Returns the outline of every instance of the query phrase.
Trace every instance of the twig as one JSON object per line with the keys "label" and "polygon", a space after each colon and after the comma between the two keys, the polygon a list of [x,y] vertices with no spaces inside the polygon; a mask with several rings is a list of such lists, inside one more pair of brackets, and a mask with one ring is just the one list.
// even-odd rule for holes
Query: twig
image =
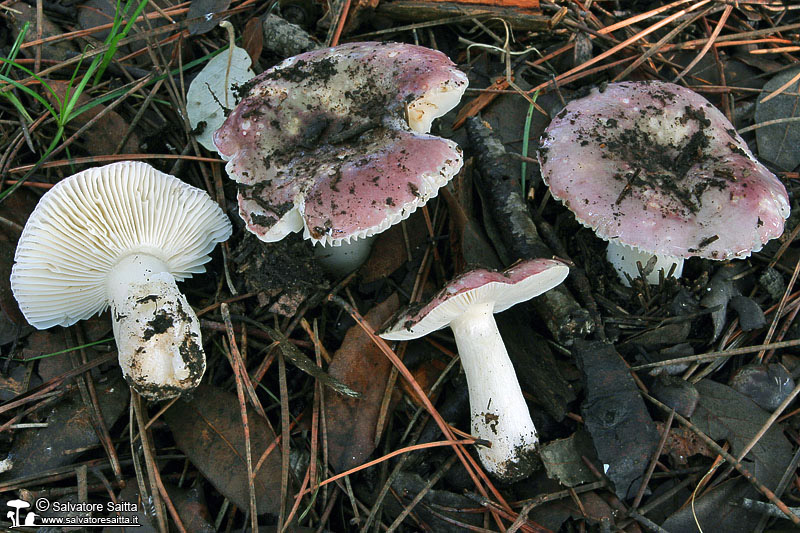
{"label": "twig", "polygon": [[631,506],[630,515],[633,510],[637,509],[641,502],[654,470],[669,435],[674,418],[675,410],[673,409],[664,425],[663,433],[646,472],[637,494]]}
{"label": "twig", "polygon": [[[733,505],[764,514],[768,516],[777,518],[788,519],[785,513],[779,508],[773,504],[758,501],[747,498],[744,498],[740,504],[734,501],[730,502]],[[790,507],[787,509],[796,514],[800,514],[800,507]]]}
{"label": "twig", "polygon": [[718,37],[727,20],[733,9],[734,5],[727,5],[724,10],[714,30],[701,50],[692,60],[675,78],[672,82],[676,83],[682,79],[692,68],[699,63],[714,43]]}
{"label": "twig", "polygon": [[243,363],[242,363],[231,321],[228,303],[222,303],[220,309],[226,328],[230,350],[224,350],[234,373],[237,395],[239,401],[245,444],[245,450],[250,511],[251,525],[253,531],[258,531],[258,514],[256,501],[254,477],[252,460],[251,443],[246,401],[244,391],[244,381],[249,381],[249,376],[246,371],[242,374]]}
{"label": "twig", "polygon": [[[765,486],[748,470],[743,466],[739,460],[727,452],[712,439],[700,430],[693,424],[689,420],[678,414],[673,415],[681,424],[686,426],[702,439],[707,446],[724,459],[732,466],[760,492],[785,513],[788,518],[796,525],[800,526],[800,517],[792,513],[789,509],[769,488]],[[668,414],[674,410],[647,394],[642,392],[642,396]]]}
{"label": "twig", "polygon": [[[168,526],[166,518],[163,511],[163,503],[156,478],[158,474],[158,468],[152,453],[152,443],[147,432],[145,429],[146,423],[141,405],[141,398],[135,390],[131,389],[131,401],[139,429],[143,454],[144,454],[146,468],[150,484],[151,495],[156,512],[159,528],[162,533],[168,533]],[[136,450],[132,450],[132,454],[136,454]]]}
{"label": "twig", "polygon": [[687,356],[673,359],[639,365],[630,368],[634,371],[673,365],[707,360],[737,355],[741,355],[756,352],[760,350],[773,350],[797,346],[800,345],[800,339],[793,339],[795,340],[784,341],[767,344],[757,345],[721,351],[710,352],[703,354]]}

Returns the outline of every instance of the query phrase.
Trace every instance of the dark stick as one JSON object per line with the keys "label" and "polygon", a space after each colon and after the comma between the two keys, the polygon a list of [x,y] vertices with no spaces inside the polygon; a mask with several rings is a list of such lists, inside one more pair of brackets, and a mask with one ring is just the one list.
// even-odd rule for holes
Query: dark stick
{"label": "dark stick", "polygon": [[[477,162],[475,181],[491,221],[495,226],[504,250],[497,250],[504,262],[511,263],[519,259],[549,258],[554,256],[553,252],[542,240],[521,195],[521,185],[509,170],[510,158],[499,140],[480,118],[473,117],[466,120],[467,134]],[[535,310],[557,342],[568,345],[576,338],[582,338],[594,331],[595,325],[587,309],[583,309],[563,284],[531,301]]]}

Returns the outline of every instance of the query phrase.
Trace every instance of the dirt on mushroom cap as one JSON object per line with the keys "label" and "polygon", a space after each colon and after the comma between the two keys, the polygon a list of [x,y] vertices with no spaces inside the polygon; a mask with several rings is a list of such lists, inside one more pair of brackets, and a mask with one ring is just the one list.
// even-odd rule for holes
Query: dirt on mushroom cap
{"label": "dirt on mushroom cap", "polygon": [[[454,142],[412,131],[405,118],[407,104],[436,91],[464,91],[467,79],[442,52],[398,43],[355,43],[310,52],[288,59],[254,79],[248,94],[214,137],[222,156],[231,159],[225,169],[239,184],[240,213],[251,231],[264,240],[276,240],[282,236],[270,233],[274,226],[295,208],[302,215],[305,238],[335,244],[354,236],[360,238],[379,232],[407,216],[436,193],[461,167],[461,153]],[[357,211],[359,199],[371,208],[367,211]]]}
{"label": "dirt on mushroom cap", "polygon": [[593,90],[591,96],[571,102],[556,117],[543,135],[539,155],[543,177],[555,198],[562,200],[581,223],[594,229],[598,236],[608,240],[618,238],[621,242],[653,253],[675,256],[697,256],[713,259],[745,257],[782,233],[789,206],[785,189],[778,179],[753,157],[747,146],[724,115],[701,96],[686,88],[664,82],[624,82]]}

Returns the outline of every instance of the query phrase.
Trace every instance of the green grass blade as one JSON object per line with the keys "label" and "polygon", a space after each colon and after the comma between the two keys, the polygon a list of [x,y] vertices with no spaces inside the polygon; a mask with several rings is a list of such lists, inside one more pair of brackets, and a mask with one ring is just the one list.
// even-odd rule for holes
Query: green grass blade
{"label": "green grass blade", "polygon": [[23,359],[7,358],[16,361],[21,361],[23,362],[46,358],[67,353],[102,344],[105,344],[114,341],[114,337],[107,338],[66,349],[38,356],[30,357]]}
{"label": "green grass blade", "polygon": [[1,73],[7,75],[10,73],[11,63],[15,61],[17,55],[24,41],[25,36],[29,27],[30,23],[26,22],[19,33],[15,41],[12,46],[7,59],[3,58],[6,62],[3,70]]}
{"label": "green grass blade", "polygon": [[[0,81],[5,82],[11,85],[35,99],[45,107],[54,117],[57,116],[56,110],[51,106],[47,99],[42,96],[37,92],[22,84],[4,75],[0,75]],[[9,92],[7,93],[3,93],[3,96],[9,99],[13,96],[13,93]]]}
{"label": "green grass blade", "polygon": [[[528,157],[528,149],[530,137],[530,130],[533,113],[535,108],[534,104],[539,94],[538,90],[532,97],[533,102],[530,103],[527,113],[524,127],[522,147],[521,155],[524,157]],[[523,199],[526,194],[526,184],[527,162],[522,160],[521,167],[521,181]]]}
{"label": "green grass blade", "polygon": [[25,121],[29,124],[33,122],[33,119],[27,111],[22,103],[15,94],[10,92],[3,95],[15,108],[23,117]]}
{"label": "green grass blade", "polygon": [[110,45],[108,49],[105,53],[95,75],[94,84],[98,83],[108,65],[111,61],[118,48],[118,42],[126,37],[133,25],[135,21],[140,15],[148,3],[148,0],[141,0],[121,32],[117,33],[121,24],[122,18],[127,12],[133,0],[128,0],[121,15],[117,9],[118,15],[115,19],[114,26],[105,43]]}

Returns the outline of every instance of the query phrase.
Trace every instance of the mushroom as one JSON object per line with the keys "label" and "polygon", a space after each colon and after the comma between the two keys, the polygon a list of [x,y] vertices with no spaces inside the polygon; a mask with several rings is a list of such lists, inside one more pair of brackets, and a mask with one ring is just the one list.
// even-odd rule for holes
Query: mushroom
{"label": "mushroom", "polygon": [[568,274],[568,267],[559,261],[547,259],[532,259],[517,264],[502,272],[483,269],[471,270],[455,278],[421,308],[413,308],[392,319],[389,326],[378,334],[386,340],[411,340],[448,326],[452,329],[468,385],[471,410],[471,427],[473,436],[491,442],[491,447],[482,447],[477,451],[481,461],[490,473],[502,481],[515,481],[530,474],[535,464],[532,458],[538,444],[538,437],[513,368],[493,315],[545,292],[561,283]]}
{"label": "mushroom", "polygon": [[607,255],[624,282],[639,275],[637,260],[644,266],[655,256],[655,267],[646,280],[657,284],[660,270],[680,276],[684,258],[694,256],[717,260],[748,257],[752,251],[759,251],[766,242],[781,235],[790,210],[786,189],[777,178],[758,161],[724,115],[696,92],[668,82],[618,82],[593,90],[589,96],[570,102],[550,123],[542,138],[538,155],[543,178],[554,197],[562,201],[583,225],[592,228],[599,237],[609,241]]}
{"label": "mushroom", "polygon": [[231,235],[231,224],[220,208],[206,193],[144,163],[127,161],[87,170],[62,180],[43,196],[28,220],[17,246],[11,277],[12,290],[27,321],[38,329],[70,325],[104,311],[110,304],[120,366],[129,384],[143,396],[153,399],[169,398],[196,387],[205,371],[205,356],[202,346],[199,321],[175,282],[206,271],[204,265],[216,243],[226,240]]}
{"label": "mushroom", "polygon": [[307,52],[283,61],[251,81],[252,88],[213,137],[230,177],[239,183],[239,212],[249,230],[268,243],[279,240],[291,232],[303,231],[303,236],[316,244],[337,247],[381,232],[407,217],[426,202],[460,170],[463,154],[454,142],[428,134],[432,121],[455,106],[466,88],[467,79],[442,52],[408,44],[362,42]]}

